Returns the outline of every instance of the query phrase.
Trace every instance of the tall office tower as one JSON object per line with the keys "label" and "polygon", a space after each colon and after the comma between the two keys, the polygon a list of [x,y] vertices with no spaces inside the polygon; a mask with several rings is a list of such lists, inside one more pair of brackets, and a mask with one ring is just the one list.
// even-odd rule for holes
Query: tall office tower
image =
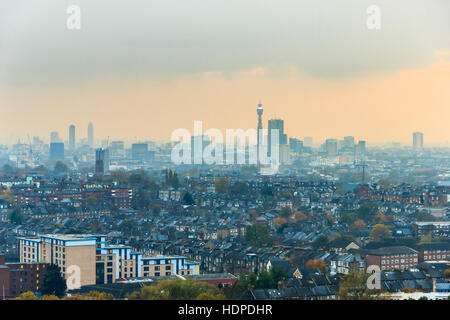
{"label": "tall office tower", "polygon": [[132,145],[131,151],[132,155],[132,160],[136,160],[141,161],[147,160],[148,152],[148,147],[147,143],[135,143],[133,144]]}
{"label": "tall office tower", "polygon": [[342,147],[347,151],[352,151],[355,145],[355,140],[353,136],[345,136],[344,138]]}
{"label": "tall office tower", "polygon": [[95,171],[95,175],[101,176],[108,173],[109,169],[109,150],[100,148],[96,150]]}
{"label": "tall office tower", "polygon": [[289,142],[290,152],[297,154],[299,154],[298,155],[303,153],[303,141],[295,138],[289,138]]}
{"label": "tall office tower", "polygon": [[93,124],[90,122],[88,126],[88,145],[91,147],[93,147],[94,139],[94,131]]}
{"label": "tall office tower", "polygon": [[55,131],[54,131],[50,133],[50,142],[53,143],[60,142],[59,133]]}
{"label": "tall office tower", "polygon": [[303,145],[306,147],[312,148],[313,146],[313,138],[311,137],[304,137],[304,141]]}
{"label": "tall office tower", "polygon": [[423,133],[421,132],[414,132],[413,135],[413,148],[417,150],[419,150],[423,148]]}
{"label": "tall office tower", "polygon": [[116,159],[114,160],[125,158],[125,154],[124,143],[123,141],[112,141],[109,149],[110,151],[110,155],[111,159]]}
{"label": "tall office tower", "polygon": [[70,125],[69,128],[69,149],[74,150],[75,148],[75,142],[76,144],[75,137],[75,127],[74,125]]}
{"label": "tall office tower", "polygon": [[261,141],[261,139],[260,134],[262,137],[262,131],[263,127],[262,122],[263,108],[261,103],[259,103],[257,109],[258,120],[257,133],[257,163],[259,163],[259,156]]}
{"label": "tall office tower", "polygon": [[338,152],[338,143],[336,139],[327,139],[325,142],[325,146],[326,152],[328,156],[336,156]]}
{"label": "tall office tower", "polygon": [[278,119],[270,119],[268,122],[268,156],[272,155],[271,154],[272,130],[278,130],[278,135],[279,139],[278,143],[280,145],[278,146],[287,144],[287,136],[284,132],[284,120]]}
{"label": "tall office tower", "polygon": [[355,152],[357,157],[360,158],[364,157],[366,152],[366,142],[362,140],[360,140],[356,146]]}
{"label": "tall office tower", "polygon": [[289,164],[290,162],[289,145],[287,144],[281,144],[279,150],[279,160],[281,164]]}
{"label": "tall office tower", "polygon": [[49,155],[50,160],[64,160],[64,143],[60,142],[51,142],[50,145],[50,157]]}

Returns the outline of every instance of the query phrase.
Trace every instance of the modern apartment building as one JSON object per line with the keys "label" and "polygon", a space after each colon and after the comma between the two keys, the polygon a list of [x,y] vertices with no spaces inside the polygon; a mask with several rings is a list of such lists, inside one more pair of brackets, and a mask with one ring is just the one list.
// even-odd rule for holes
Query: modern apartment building
{"label": "modern apartment building", "polygon": [[175,275],[198,275],[200,263],[191,261],[182,256],[159,256],[144,257],[141,252],[137,252],[130,246],[118,244],[111,245],[106,243],[106,236],[102,235],[46,235],[35,238],[20,238],[20,263],[36,263],[40,262],[57,264],[60,268],[64,277],[69,278],[72,274],[67,272],[69,267],[73,265],[80,267],[80,286],[96,284],[113,283],[117,281],[134,278]]}
{"label": "modern apartment building", "polygon": [[71,275],[67,273],[69,267],[74,266],[80,269],[80,282],[81,286],[96,283],[95,271],[96,251],[97,240],[95,236],[75,235],[43,235],[36,238],[19,238],[20,249],[20,263],[46,263],[55,264],[59,266],[63,276],[67,278]]}

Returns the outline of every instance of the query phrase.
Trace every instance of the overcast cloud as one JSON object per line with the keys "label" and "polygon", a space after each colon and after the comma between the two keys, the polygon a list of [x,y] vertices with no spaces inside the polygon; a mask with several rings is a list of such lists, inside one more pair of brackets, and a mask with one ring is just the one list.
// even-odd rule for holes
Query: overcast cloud
{"label": "overcast cloud", "polygon": [[[2,0],[0,4],[0,82],[5,83],[24,83],[89,80],[94,77],[146,77],[162,79],[179,75],[215,71],[229,72],[264,67],[276,76],[294,68],[301,72],[320,77],[348,77],[424,66],[434,61],[436,50],[450,49],[450,0],[397,0],[381,1],[349,0],[336,1],[260,0],[108,0]],[[82,29],[78,31],[66,30],[67,8],[70,4],[80,5],[82,12]],[[366,29],[366,8],[373,3],[379,5],[382,11],[381,31]]]}

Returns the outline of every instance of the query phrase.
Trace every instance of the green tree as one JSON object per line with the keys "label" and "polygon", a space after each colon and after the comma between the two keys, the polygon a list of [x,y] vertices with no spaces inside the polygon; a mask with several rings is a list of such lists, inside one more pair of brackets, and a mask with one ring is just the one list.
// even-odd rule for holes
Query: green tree
{"label": "green tree", "polygon": [[341,279],[338,296],[342,300],[372,300],[381,298],[379,295],[380,291],[373,289],[368,289],[367,280],[370,275],[362,271],[354,270],[347,274]]}
{"label": "green tree", "polygon": [[245,183],[237,181],[231,188],[231,194],[236,195],[247,195],[249,191],[248,185]]}
{"label": "green tree", "polygon": [[287,219],[291,217],[293,213],[291,209],[288,207],[283,207],[281,210],[280,215],[281,217],[286,218],[287,218]]}
{"label": "green tree", "polygon": [[114,296],[111,294],[103,292],[95,291],[96,290],[92,291],[88,292],[90,293],[82,294],[77,294],[68,296],[63,299],[64,300],[114,300]]}
{"label": "green tree", "polygon": [[269,230],[267,226],[263,224],[256,223],[254,224],[246,227],[245,236],[246,241],[252,245],[257,246],[262,246],[271,244],[272,240]]}
{"label": "green tree", "polygon": [[384,240],[392,238],[391,231],[390,233],[390,229],[388,226],[381,224],[376,224],[372,229],[372,230],[369,237],[370,240],[376,242],[380,242]]}
{"label": "green tree", "polygon": [[66,173],[70,170],[69,169],[67,165],[62,161],[57,161],[54,167],[54,170],[53,170],[55,174]]}
{"label": "green tree", "polygon": [[63,296],[67,288],[66,285],[66,280],[62,277],[59,266],[52,264],[47,268],[47,272],[44,277],[42,286],[40,290],[42,295],[50,295]]}
{"label": "green tree", "polygon": [[210,284],[202,282],[196,282],[191,279],[181,280],[183,279],[174,279],[172,280],[163,280],[149,286],[144,286],[139,290],[127,295],[127,298],[131,300],[194,300],[202,297],[201,294],[209,294],[217,298],[222,298],[220,289]]}
{"label": "green tree", "polygon": [[392,187],[392,185],[390,181],[386,178],[381,178],[378,182],[378,184],[382,186],[385,189],[391,189]]}
{"label": "green tree", "polygon": [[204,292],[204,293],[199,294],[196,299],[197,300],[226,300],[226,299],[225,295],[221,294],[217,294],[215,295],[211,293]]}
{"label": "green tree", "polygon": [[228,194],[230,190],[229,179],[224,177],[222,178],[220,178],[215,181],[215,191],[218,193],[224,194]]}
{"label": "green tree", "polygon": [[23,293],[19,296],[14,299],[15,300],[39,300],[33,292],[29,291],[30,292],[25,292]]}
{"label": "green tree", "polygon": [[191,205],[195,204],[195,202],[192,196],[189,192],[187,192],[183,195],[183,199],[182,199],[184,204],[187,205]]}
{"label": "green tree", "polygon": [[376,213],[378,209],[377,205],[375,203],[371,202],[365,202],[357,209],[356,213],[358,218],[363,220],[367,222],[371,220],[372,218]]}
{"label": "green tree", "polygon": [[12,224],[19,225],[23,223],[25,218],[23,214],[19,208],[16,208],[12,209],[8,216],[8,218]]}
{"label": "green tree", "polygon": [[340,215],[340,221],[341,223],[345,223],[348,225],[352,225],[358,218],[356,213],[354,212],[345,212]]}
{"label": "green tree", "polygon": [[328,244],[328,237],[324,235],[320,235],[312,244],[313,249],[316,250],[320,248],[326,248],[326,247]]}

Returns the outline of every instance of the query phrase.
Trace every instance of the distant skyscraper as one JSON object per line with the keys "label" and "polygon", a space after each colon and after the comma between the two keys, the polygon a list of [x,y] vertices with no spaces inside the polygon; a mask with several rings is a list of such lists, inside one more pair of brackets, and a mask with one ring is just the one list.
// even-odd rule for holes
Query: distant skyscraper
{"label": "distant skyscraper", "polygon": [[50,143],[50,160],[64,160],[64,143],[60,142],[54,142]]}
{"label": "distant skyscraper", "polygon": [[120,159],[125,157],[124,141],[113,141],[111,142],[110,151],[110,155],[111,159],[116,159],[114,160]]}
{"label": "distant skyscraper", "polygon": [[257,154],[258,164],[259,162],[259,152],[261,143],[260,139],[261,139],[260,135],[262,135],[262,131],[263,127],[262,122],[263,108],[261,103],[259,103],[257,109],[258,120],[257,133]]}
{"label": "distant skyscraper", "polygon": [[298,154],[298,155],[302,153],[303,151],[303,141],[300,140],[295,138],[289,138],[289,142],[290,152]]}
{"label": "distant skyscraper", "polygon": [[271,146],[272,134],[272,130],[278,130],[279,139],[278,143],[279,145],[283,145],[287,144],[287,136],[284,132],[284,120],[278,119],[270,119],[268,122],[268,156],[272,155],[271,154]]}
{"label": "distant skyscraper", "polygon": [[74,150],[75,148],[76,141],[75,134],[75,127],[74,125],[70,125],[69,128],[69,149]]}
{"label": "distant skyscraper", "polygon": [[343,142],[343,147],[346,149],[353,149],[355,144],[355,138],[352,136],[345,136]]}
{"label": "distant skyscraper", "polygon": [[338,152],[338,143],[336,139],[327,139],[325,143],[325,145],[326,151],[328,156],[336,156]]}
{"label": "distant skyscraper", "polygon": [[147,143],[135,143],[133,144],[132,145],[131,151],[132,153],[132,160],[137,160],[142,161],[147,160],[148,152],[148,147]]}
{"label": "distant skyscraper", "polygon": [[96,150],[95,170],[95,174],[99,176],[103,175],[107,173],[109,169],[109,153],[108,149],[104,149],[100,148]]}
{"label": "distant skyscraper", "polygon": [[356,156],[356,157],[361,158],[365,156],[366,152],[366,141],[360,140],[357,145],[355,150]]}
{"label": "distant skyscraper", "polygon": [[304,141],[303,145],[306,147],[313,147],[313,138],[311,137],[304,137]]}
{"label": "distant skyscraper", "polygon": [[50,141],[51,143],[60,142],[59,133],[55,131],[53,132],[51,132],[50,137]]}
{"label": "distant skyscraper", "polygon": [[93,124],[90,122],[88,126],[88,143],[90,147],[93,147],[94,139],[94,131]]}
{"label": "distant skyscraper", "polygon": [[413,135],[413,148],[417,150],[419,150],[423,148],[423,133],[421,132],[414,132]]}

